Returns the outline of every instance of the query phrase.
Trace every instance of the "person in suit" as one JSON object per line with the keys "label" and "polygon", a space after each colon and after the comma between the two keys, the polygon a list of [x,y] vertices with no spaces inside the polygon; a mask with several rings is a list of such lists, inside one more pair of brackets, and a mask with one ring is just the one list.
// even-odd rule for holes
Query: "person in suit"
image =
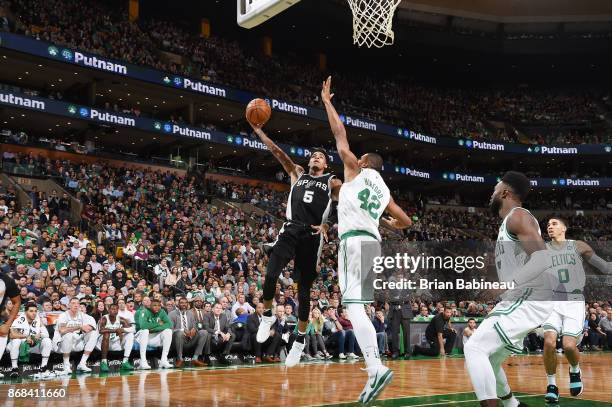
{"label": "person in suit", "polygon": [[193,307],[191,311],[196,322],[196,329],[200,330],[204,330],[204,320],[209,313],[204,309],[204,305],[202,297],[198,295],[193,298]]}
{"label": "person in suit", "polygon": [[234,342],[235,336],[230,328],[230,321],[224,312],[221,304],[218,301],[214,306],[212,312],[205,320],[205,328],[211,336],[211,343],[212,349],[217,350],[221,349],[222,358],[220,358],[220,362],[224,364],[229,364],[228,356]]}
{"label": "person in suit", "polygon": [[207,364],[198,359],[203,353],[205,360],[210,353],[210,348],[211,336],[205,329],[197,330],[196,323],[193,313],[189,311],[188,300],[184,297],[180,297],[178,309],[175,309],[169,313],[169,317],[172,323],[173,331],[172,347],[175,349],[176,355],[175,367],[180,368],[184,365],[183,356],[183,350],[194,350],[194,354],[192,360],[192,366],[197,367],[203,367]]}
{"label": "person in suit", "polygon": [[234,272],[237,275],[239,271],[246,272],[248,267],[247,262],[243,259],[241,254],[238,254],[235,260],[231,263],[231,267]]}
{"label": "person in suit", "polygon": [[280,362],[280,358],[277,356],[281,343],[281,334],[278,332],[271,332],[270,337],[263,343],[259,343],[256,339],[257,332],[263,315],[264,309],[263,303],[259,302],[255,309],[255,313],[249,314],[247,321],[247,329],[249,340],[249,349],[252,349],[256,357],[255,362],[261,364],[262,360],[269,363]]}

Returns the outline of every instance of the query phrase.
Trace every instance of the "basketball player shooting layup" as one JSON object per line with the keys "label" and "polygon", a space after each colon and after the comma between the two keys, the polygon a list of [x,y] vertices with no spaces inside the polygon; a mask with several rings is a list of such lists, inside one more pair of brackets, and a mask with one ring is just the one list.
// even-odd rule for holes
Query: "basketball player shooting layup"
{"label": "basketball player shooting layup", "polygon": [[556,382],[557,359],[556,350],[557,337],[561,334],[564,352],[569,364],[570,392],[571,396],[579,396],[583,391],[579,363],[579,352],[577,348],[578,338],[582,337],[585,314],[585,304],[583,292],[586,280],[583,259],[592,266],[605,273],[611,273],[612,265],[599,257],[588,244],[582,241],[566,240],[566,234],[568,226],[566,221],[560,218],[552,218],[548,220],[547,231],[551,241],[547,244],[553,255],[554,264],[559,265],[558,274],[558,280],[553,288],[553,299],[558,300],[551,315],[543,324],[544,332],[544,363],[547,375],[548,385],[545,398],[546,403],[555,404],[559,403],[559,392]]}
{"label": "basketball player shooting layup", "polygon": [[[389,384],[393,376],[392,371],[381,363],[378,349],[376,333],[372,323],[365,311],[364,305],[374,302],[374,292],[373,285],[364,283],[368,274],[372,272],[374,257],[381,255],[379,224],[380,220],[389,227],[400,229],[408,228],[412,223],[408,215],[394,202],[386,185],[379,172],[382,168],[383,161],[380,155],[371,153],[365,154],[359,159],[350,150],[345,129],[331,101],[331,76],[324,82],[321,94],[331,128],[336,141],[336,147],[344,165],[344,183],[341,188],[338,205],[338,230],[341,242],[338,257],[338,270],[342,299],[353,327],[356,338],[364,356],[368,380],[358,400],[363,403],[370,403]],[[387,212],[391,218],[381,218],[382,212]]]}
{"label": "basketball player shooting layup", "polygon": [[285,361],[286,366],[291,367],[299,363],[304,348],[310,310],[310,290],[317,276],[316,268],[324,239],[327,240],[327,232],[329,226],[326,222],[332,206],[332,199],[337,200],[337,195],[342,182],[331,174],[326,172],[328,156],[324,149],[314,149],[309,160],[309,172],[305,173],[302,168],[294,163],[289,156],[264,133],[260,125],[250,123],[256,133],[281,164],[291,179],[291,188],[287,202],[286,221],[280,231],[270,253],[263,290],[263,304],[265,310],[255,339],[262,344],[269,338],[270,330],[276,319],[272,312],[273,300],[277,281],[281,272],[292,258],[294,261],[298,285],[298,334]]}
{"label": "basketball player shooting layup", "polygon": [[500,398],[504,407],[526,406],[513,396],[501,364],[512,353],[521,353],[523,340],[527,333],[544,323],[553,310],[552,291],[552,277],[556,271],[552,266],[551,254],[542,239],[538,222],[532,214],[520,206],[527,196],[531,183],[523,173],[511,171],[505,174],[500,182],[496,185],[490,202],[492,212],[503,219],[498,235],[495,251],[495,259],[499,281],[514,282],[514,288],[507,290],[502,299],[477,329],[464,348],[467,369],[477,397],[482,406],[499,406]]}

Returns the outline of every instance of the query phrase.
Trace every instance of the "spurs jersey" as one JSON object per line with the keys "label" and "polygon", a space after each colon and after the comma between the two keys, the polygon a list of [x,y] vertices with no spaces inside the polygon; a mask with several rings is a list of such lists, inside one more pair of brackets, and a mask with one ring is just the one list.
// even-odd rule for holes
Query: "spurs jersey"
{"label": "spurs jersey", "polygon": [[583,292],[586,281],[585,272],[581,256],[576,247],[576,241],[572,240],[566,240],[559,243],[551,242],[547,243],[547,247],[551,250],[552,264],[554,269],[553,273],[553,300],[566,301],[584,301]]}
{"label": "spurs jersey", "polygon": [[28,336],[42,335],[40,337],[49,337],[48,332],[46,328],[42,323],[38,314],[37,313],[34,320],[30,323],[27,319],[26,315],[24,314],[17,317],[11,326],[11,329],[17,330],[21,334]]}
{"label": "spurs jersey", "polygon": [[[100,330],[107,329],[111,330],[115,330],[122,327],[121,319],[120,319],[119,315],[116,316],[114,322],[111,322],[109,315],[106,315],[102,318],[104,318],[105,322],[104,326],[100,325]],[[113,333],[111,333],[108,340],[113,341],[118,339],[118,338],[117,334]]]}
{"label": "spurs jersey", "polygon": [[389,203],[391,198],[389,189],[380,174],[374,169],[365,168],[352,180],[343,184],[340,190],[338,206],[338,231],[340,236],[347,232],[356,230],[368,232],[375,236],[378,241],[382,240],[379,231],[379,219]]}
{"label": "spurs jersey", "polygon": [[331,181],[334,175],[328,173],[318,176],[314,176],[303,172],[298,179],[291,187],[287,204],[286,216],[287,220],[309,226],[322,224],[326,221],[331,208]]}

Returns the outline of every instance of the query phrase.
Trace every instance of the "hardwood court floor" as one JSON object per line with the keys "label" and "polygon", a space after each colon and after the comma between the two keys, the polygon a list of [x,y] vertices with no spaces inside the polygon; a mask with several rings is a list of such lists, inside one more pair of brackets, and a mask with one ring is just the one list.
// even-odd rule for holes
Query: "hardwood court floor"
{"label": "hardwood court floor", "polygon": [[[361,371],[362,363],[330,363],[316,362],[287,369],[279,364],[247,367],[196,369],[138,372],[133,374],[103,377],[86,375],[41,383],[27,382],[0,385],[0,406],[115,406],[260,406],[298,406],[351,405],[357,398],[365,382],[365,372]],[[477,406],[462,358],[448,357],[441,359],[430,359],[387,362],[396,374],[394,380],[374,405],[387,406]],[[583,354],[581,364],[586,390],[579,399],[568,397],[568,363],[561,357],[557,381],[561,390],[563,407],[589,407],[612,406],[612,385],[610,381],[610,371],[612,367],[612,353]],[[506,372],[514,391],[523,395],[523,400],[532,407],[544,405],[542,394],[547,386],[541,356],[517,356],[509,359],[505,365]],[[19,389],[54,389],[66,385],[67,397],[63,399],[8,398],[9,391]]]}

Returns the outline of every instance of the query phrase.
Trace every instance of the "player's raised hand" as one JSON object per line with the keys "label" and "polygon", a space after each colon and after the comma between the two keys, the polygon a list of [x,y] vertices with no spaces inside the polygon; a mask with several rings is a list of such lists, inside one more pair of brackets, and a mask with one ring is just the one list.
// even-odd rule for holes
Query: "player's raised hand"
{"label": "player's raised hand", "polygon": [[328,237],[327,232],[329,229],[329,225],[325,223],[324,224],[318,225],[311,225],[312,229],[316,231],[312,233],[315,234],[322,234],[323,238],[324,238],[325,242],[328,242]]}
{"label": "player's raised hand", "polygon": [[333,97],[334,95],[331,91],[331,76],[330,76],[323,82],[321,94],[322,102],[325,103],[329,103]]}
{"label": "player's raised hand", "polygon": [[394,218],[389,216],[390,217],[382,217],[381,220],[385,225],[391,228],[400,230],[405,228],[404,227],[398,220]]}

